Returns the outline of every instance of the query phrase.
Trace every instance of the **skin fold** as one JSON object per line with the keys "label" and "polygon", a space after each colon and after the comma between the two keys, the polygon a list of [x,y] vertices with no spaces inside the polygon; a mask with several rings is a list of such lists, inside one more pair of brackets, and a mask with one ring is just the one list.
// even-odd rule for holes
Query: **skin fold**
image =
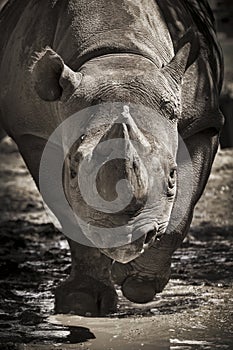
{"label": "skin fold", "polygon": [[[72,263],[71,276],[55,291],[55,312],[71,312],[83,315],[102,316],[116,311],[117,299],[114,283],[118,283],[129,300],[140,303],[151,301],[156,293],[161,292],[169,280],[172,253],[181,243],[189,229],[195,205],[204,190],[218,146],[218,136],[224,121],[219,110],[219,95],[222,79],[222,59],[215,35],[212,15],[206,1],[161,0],[156,1],[100,0],[50,0],[15,0],[9,2],[0,13],[0,51],[0,74],[1,80],[0,103],[0,125],[15,141],[38,187],[40,162],[45,145],[56,128],[74,113],[97,106],[94,116],[88,114],[83,127],[83,134],[72,146],[66,156],[63,167],[63,188],[70,207],[85,221],[104,229],[127,226],[129,239],[127,245],[123,233],[119,232],[116,242],[122,239],[125,244],[111,247],[106,240],[101,239],[92,227],[88,232],[77,224],[77,235],[88,235],[89,245],[83,245],[74,240],[67,234],[71,251]],[[97,177],[97,189],[103,199],[109,202],[116,200],[116,184],[123,179],[128,180],[133,195],[127,207],[116,213],[104,213],[98,208],[94,209],[83,200],[77,175],[85,156],[92,160],[110,157],[114,150],[104,149],[102,143],[114,141],[124,156],[124,160],[117,159],[104,164]],[[47,203],[60,222],[68,218],[59,205],[59,193],[53,193],[53,203]],[[89,176],[83,176],[88,195],[92,196]],[[102,108],[106,105],[111,106],[108,112]]]}

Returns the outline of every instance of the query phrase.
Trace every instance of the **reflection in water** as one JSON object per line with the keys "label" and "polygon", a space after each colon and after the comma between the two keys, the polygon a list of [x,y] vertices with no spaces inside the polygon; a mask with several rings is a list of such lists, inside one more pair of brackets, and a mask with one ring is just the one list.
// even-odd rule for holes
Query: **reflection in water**
{"label": "reflection in water", "polygon": [[68,327],[70,332],[66,339],[69,343],[73,344],[85,342],[91,339],[95,339],[96,338],[95,336],[88,328],[84,327]]}
{"label": "reflection in water", "polygon": [[[58,325],[64,325],[84,327],[95,334],[95,338],[87,341],[88,349],[111,349],[115,350],[122,349],[127,350],[136,349],[152,349],[157,350],[164,349],[181,350],[206,349],[233,349],[232,329],[233,331],[231,316],[226,317],[230,304],[228,300],[231,292],[230,288],[227,293],[223,292],[220,299],[214,301],[216,290],[209,288],[199,286],[192,289],[197,295],[202,293],[206,295],[206,302],[195,310],[187,308],[186,311],[179,312],[172,314],[158,314],[155,316],[142,315],[130,316],[123,318],[92,318],[69,315],[57,315],[49,317],[48,322]],[[214,302],[213,307],[209,308],[213,300]],[[183,286],[182,289],[188,288]],[[218,292],[221,293],[221,288]]]}

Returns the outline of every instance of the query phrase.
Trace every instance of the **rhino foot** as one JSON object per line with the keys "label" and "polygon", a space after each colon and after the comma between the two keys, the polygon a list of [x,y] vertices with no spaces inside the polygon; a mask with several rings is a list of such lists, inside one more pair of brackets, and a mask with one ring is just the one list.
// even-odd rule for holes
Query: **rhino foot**
{"label": "rhino foot", "polygon": [[106,285],[104,282],[98,281],[88,276],[79,276],[79,280],[71,280],[69,279],[57,288],[55,292],[55,313],[64,313],[77,314],[81,316],[90,316],[94,317],[103,316],[116,312],[117,302],[117,295],[113,286],[114,285]]}
{"label": "rhino foot", "polygon": [[137,276],[128,276],[122,285],[122,291],[124,296],[131,301],[135,303],[146,303],[152,301],[156,293],[157,293],[161,292],[167,283],[167,280],[163,280],[156,278],[152,279],[154,280],[149,280],[147,277],[141,278]]}

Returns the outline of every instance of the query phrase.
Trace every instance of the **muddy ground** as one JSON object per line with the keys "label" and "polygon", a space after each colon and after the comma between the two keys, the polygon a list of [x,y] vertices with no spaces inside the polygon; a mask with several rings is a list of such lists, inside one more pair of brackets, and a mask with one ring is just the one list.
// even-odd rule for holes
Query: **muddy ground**
{"label": "muddy ground", "polygon": [[233,296],[232,292],[233,270],[233,234],[232,201],[233,185],[232,177],[233,163],[233,148],[219,152],[206,190],[196,209],[190,233],[180,249],[174,254],[171,280],[163,292],[155,297],[154,301],[143,306],[127,302],[119,292],[120,300],[118,314],[111,318],[89,318],[53,314],[54,301],[53,294],[54,289],[70,272],[70,255],[65,238],[53,227],[45,213],[40,196],[16,148],[8,139],[0,145],[0,325],[0,350],[11,349],[29,350],[34,349],[58,350],[73,349],[127,349],[170,349],[174,350],[205,349],[233,349]]}

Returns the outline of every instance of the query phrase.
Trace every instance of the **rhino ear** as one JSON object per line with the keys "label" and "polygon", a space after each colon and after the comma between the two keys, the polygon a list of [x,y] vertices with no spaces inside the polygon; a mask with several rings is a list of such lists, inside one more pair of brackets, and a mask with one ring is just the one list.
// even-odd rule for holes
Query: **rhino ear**
{"label": "rhino ear", "polygon": [[33,65],[29,68],[32,75],[32,78],[35,90],[41,99],[47,101],[55,101],[59,99],[64,95],[71,95],[74,90],[78,87],[81,81],[81,73],[77,73],[73,71],[68,67],[64,63],[61,57],[54,51],[51,48],[47,47],[41,52],[36,54]]}
{"label": "rhino ear", "polygon": [[183,37],[179,40],[175,55],[171,61],[163,69],[164,74],[170,74],[177,83],[181,83],[183,77],[187,69],[191,66],[198,56],[200,49],[200,44],[197,35],[191,26],[186,32]]}

